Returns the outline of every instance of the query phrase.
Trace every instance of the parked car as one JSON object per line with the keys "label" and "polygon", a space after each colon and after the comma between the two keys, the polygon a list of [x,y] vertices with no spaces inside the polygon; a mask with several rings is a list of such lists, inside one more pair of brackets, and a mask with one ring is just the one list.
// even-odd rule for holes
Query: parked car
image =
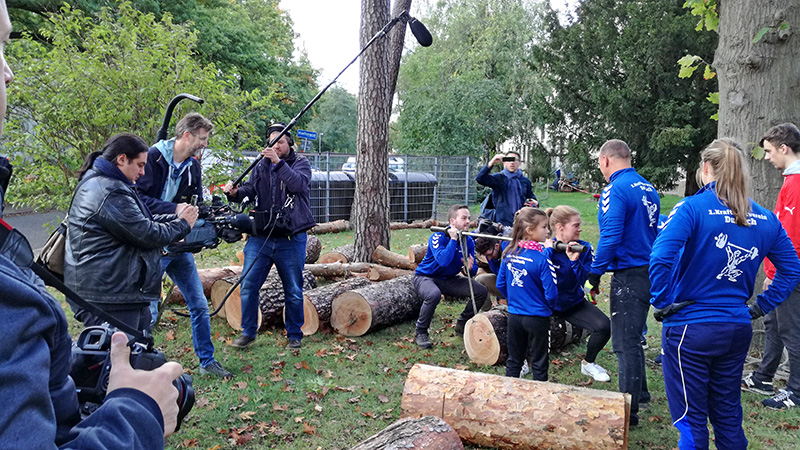
{"label": "parked car", "polygon": [[[406,164],[403,158],[397,157],[389,157],[389,172],[395,173],[404,172],[406,171]],[[356,166],[356,157],[348,157],[347,161],[341,166],[341,171],[346,172],[355,172]]]}

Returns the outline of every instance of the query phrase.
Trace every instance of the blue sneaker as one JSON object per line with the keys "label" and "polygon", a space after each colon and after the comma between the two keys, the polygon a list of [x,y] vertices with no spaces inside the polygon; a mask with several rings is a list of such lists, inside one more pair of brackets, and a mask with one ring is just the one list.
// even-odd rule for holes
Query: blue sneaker
{"label": "blue sneaker", "polygon": [[770,398],[762,400],[762,404],[767,408],[780,411],[781,410],[790,409],[796,406],[800,405],[800,398],[793,393],[793,391],[781,389],[778,394]]}

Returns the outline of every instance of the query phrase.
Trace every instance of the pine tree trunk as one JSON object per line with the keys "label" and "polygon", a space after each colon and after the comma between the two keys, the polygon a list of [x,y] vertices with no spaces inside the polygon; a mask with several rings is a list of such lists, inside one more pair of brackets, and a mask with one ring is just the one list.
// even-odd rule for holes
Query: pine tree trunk
{"label": "pine tree trunk", "polygon": [[427,252],[428,247],[427,243],[425,244],[414,244],[409,247],[409,260],[410,260],[417,264],[421,263],[424,257]]}
{"label": "pine tree trunk", "polygon": [[413,275],[408,275],[343,293],[334,299],[332,307],[331,326],[339,333],[346,336],[360,336],[377,329],[417,318],[423,302],[414,289],[412,282]]}
{"label": "pine tree trunk", "polygon": [[392,252],[384,247],[379,245],[372,253],[372,259],[374,262],[385,266],[408,270],[415,270],[417,265],[406,257],[402,255]]}
{"label": "pine tree trunk", "polygon": [[486,312],[477,314],[466,323],[464,333],[464,343],[467,354],[472,362],[482,365],[493,365],[503,363],[507,357],[507,328],[508,312],[504,309],[494,309]]}
{"label": "pine tree trunk", "polygon": [[366,273],[373,264],[367,263],[350,263],[344,264],[340,262],[331,262],[333,263],[319,264],[305,264],[304,269],[309,271],[317,277],[326,278],[332,278],[347,277],[353,275],[357,272],[362,273]]}
{"label": "pine tree trunk", "polygon": [[313,335],[321,329],[330,327],[331,312],[331,308],[334,298],[347,291],[364,287],[371,284],[367,278],[356,277],[344,280],[321,287],[304,291],[304,323],[301,329],[305,336]]}
{"label": "pine tree trunk", "polygon": [[355,253],[353,244],[346,244],[346,245],[335,248],[329,252],[323,253],[318,259],[319,264],[327,264],[336,262],[347,263],[354,262],[354,255]]}
{"label": "pine tree trunk", "polygon": [[[198,270],[198,275],[201,281],[203,288],[203,292],[206,298],[210,300],[213,284],[218,280],[223,278],[242,274],[242,266],[226,266],[224,267],[210,268]],[[176,286],[167,300],[168,303],[183,303],[184,301],[183,296],[179,288]]]}
{"label": "pine tree trunk", "polygon": [[311,233],[316,234],[321,234],[341,232],[348,230],[350,226],[348,221],[342,220],[338,220],[336,221],[319,224],[311,229]]}
{"label": "pine tree trunk", "polygon": [[416,450],[463,450],[464,448],[458,435],[446,422],[436,416],[426,416],[417,419],[409,418],[401,419],[355,446],[350,450],[395,450],[399,449]]}
{"label": "pine tree trunk", "polygon": [[317,237],[310,233],[307,237],[306,251],[305,264],[311,264],[316,263],[320,256],[321,251],[322,247],[321,241]]}

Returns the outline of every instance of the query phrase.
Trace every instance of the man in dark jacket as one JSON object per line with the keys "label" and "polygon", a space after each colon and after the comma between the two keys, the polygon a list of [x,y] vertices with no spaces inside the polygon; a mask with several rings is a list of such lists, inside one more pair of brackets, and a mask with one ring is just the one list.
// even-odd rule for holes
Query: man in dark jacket
{"label": "man in dark jacket", "polygon": [[[149,149],[144,175],[137,180],[136,187],[143,201],[154,214],[178,214],[189,205],[193,196],[203,201],[200,164],[191,156],[207,146],[209,134],[213,129],[213,124],[199,113],[189,113],[177,123],[175,138],[160,141]],[[161,267],[180,289],[190,313],[194,350],[200,361],[199,373],[217,376],[225,379],[232,378],[233,374],[225,369],[214,359],[214,346],[211,339],[208,305],[192,252],[168,253],[161,258]],[[151,304],[152,325],[158,316],[158,300]]]}
{"label": "man in dark jacket", "polygon": [[[288,132],[271,147],[265,148],[262,152],[263,159],[255,166],[248,181],[236,188],[230,182],[222,189],[232,202],[250,201],[254,203],[253,214],[257,231],[256,235],[250,237],[244,249],[245,258],[241,290],[242,312],[242,335],[232,342],[233,347],[245,348],[256,339],[259,302],[258,292],[274,263],[282,280],[285,297],[285,323],[288,340],[287,348],[298,350],[301,346],[303,315],[302,271],[305,263],[306,231],[316,225],[311,212],[309,198],[311,174],[311,166],[307,158],[296,153],[292,135]],[[286,125],[282,123],[275,123],[268,128],[267,135],[270,141],[279,135]],[[287,224],[274,218],[278,215],[289,220]]]}
{"label": "man in dark jacket", "polygon": [[[531,181],[519,170],[521,162],[519,154],[515,152],[510,152],[504,155],[498,153],[478,173],[476,180],[479,184],[492,188],[491,199],[494,205],[494,217],[485,217],[491,220],[502,223],[506,227],[512,227],[515,213],[524,206],[538,206],[536,198],[532,191]],[[504,165],[504,171],[491,175],[491,167],[500,162]]]}

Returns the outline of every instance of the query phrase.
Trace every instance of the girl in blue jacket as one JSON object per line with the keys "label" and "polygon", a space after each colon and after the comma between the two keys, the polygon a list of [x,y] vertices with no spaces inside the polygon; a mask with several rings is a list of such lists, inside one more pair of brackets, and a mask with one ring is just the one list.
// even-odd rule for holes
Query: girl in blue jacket
{"label": "girl in blue jacket", "polygon": [[588,277],[593,261],[593,252],[591,244],[580,239],[581,227],[581,216],[576,208],[564,204],[553,208],[549,208],[546,212],[549,217],[550,228],[554,233],[554,241],[560,241],[568,245],[579,244],[587,248],[587,252],[558,251],[554,248],[549,248],[546,252],[556,270],[558,300],[554,306],[554,314],[572,324],[588,330],[591,334],[587,346],[585,359],[581,363],[581,372],[597,381],[606,382],[611,380],[606,370],[595,362],[598,354],[610,339],[611,327],[609,318],[596,306],[586,300],[583,287]]}
{"label": "girl in blue jacket", "polygon": [[[785,299],[800,280],[800,262],[789,238],[775,215],[747,197],[748,157],[737,142],[727,139],[714,140],[702,153],[700,176],[705,186],[696,194],[678,203],[673,209],[654,243],[650,261],[651,299],[657,320],[663,320],[662,343],[662,365],[667,397],[673,424],[680,432],[679,449],[707,449],[709,444],[708,420],[713,425],[717,449],[746,449],[748,442],[743,432],[740,382],[752,335],[751,320],[772,310]],[[776,265],[777,273],[769,289],[758,295],[755,303],[748,308],[746,303],[753,292],[756,274],[766,255]]]}
{"label": "girl in blue jacket", "polygon": [[542,210],[525,207],[517,212],[512,231],[512,240],[504,253],[504,258],[498,274],[497,288],[508,301],[507,349],[506,376],[519,377],[523,362],[527,359],[530,363],[530,370],[534,380],[546,381],[548,377],[549,356],[548,345],[549,318],[552,314],[553,307],[558,298],[554,268],[548,257],[543,253],[545,248],[542,243],[548,240],[549,232],[547,215]]}

